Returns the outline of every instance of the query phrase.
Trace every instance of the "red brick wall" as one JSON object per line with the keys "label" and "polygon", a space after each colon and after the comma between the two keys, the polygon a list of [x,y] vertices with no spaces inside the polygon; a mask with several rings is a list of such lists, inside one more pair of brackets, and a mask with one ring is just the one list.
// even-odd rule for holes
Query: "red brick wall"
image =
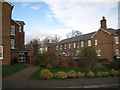
{"label": "red brick wall", "polygon": [[12,9],[12,6],[5,2],[2,2],[2,38],[3,52],[3,58],[5,59],[2,60],[2,64],[10,64],[10,54],[11,50],[10,43],[10,33],[11,19],[11,15],[12,11],[11,13]]}

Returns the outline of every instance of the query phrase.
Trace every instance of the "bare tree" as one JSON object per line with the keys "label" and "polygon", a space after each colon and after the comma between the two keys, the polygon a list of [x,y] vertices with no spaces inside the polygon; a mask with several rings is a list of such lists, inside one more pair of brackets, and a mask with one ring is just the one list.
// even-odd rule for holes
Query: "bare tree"
{"label": "bare tree", "polygon": [[40,45],[41,45],[41,43],[40,39],[36,39],[36,38],[30,41],[30,42],[26,44],[26,47],[31,47],[33,50],[33,56],[36,56],[38,54]]}
{"label": "bare tree", "polygon": [[83,33],[78,30],[72,30],[72,32],[71,32],[66,35],[68,39],[69,38],[79,36]]}
{"label": "bare tree", "polygon": [[60,36],[56,35],[52,37],[47,37],[44,39],[42,41],[43,44],[48,43],[56,43],[60,40]]}

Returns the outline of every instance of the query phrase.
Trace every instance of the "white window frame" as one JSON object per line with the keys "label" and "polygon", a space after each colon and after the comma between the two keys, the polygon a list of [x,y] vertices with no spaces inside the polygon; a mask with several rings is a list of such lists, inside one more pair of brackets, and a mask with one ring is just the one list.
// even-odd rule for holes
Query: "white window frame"
{"label": "white window frame", "polygon": [[95,47],[97,44],[97,38],[95,41]]}
{"label": "white window frame", "polygon": [[58,50],[58,46],[56,46],[56,50]]}
{"label": "white window frame", "polygon": [[1,52],[0,50],[1,55],[0,59],[3,59],[3,46],[0,46],[1,50]]}
{"label": "white window frame", "polygon": [[46,50],[47,52],[47,48],[46,46]]}
{"label": "white window frame", "polygon": [[71,44],[69,42],[69,50],[71,48]]}
{"label": "white window frame", "polygon": [[91,40],[88,40],[88,46],[91,46]]}
{"label": "white window frame", "polygon": [[76,43],[72,43],[74,44],[74,48],[76,48]]}
{"label": "white window frame", "polygon": [[83,47],[83,41],[81,41],[81,47]]}
{"label": "white window frame", "polygon": [[119,44],[119,37],[117,35],[115,38],[115,44]]}
{"label": "white window frame", "polygon": [[64,46],[64,49],[66,49],[66,43]]}
{"label": "white window frame", "polygon": [[21,26],[19,26],[19,32],[21,32]]}
{"label": "white window frame", "polygon": [[15,49],[15,40],[13,39],[11,39],[11,49]]}
{"label": "white window frame", "polygon": [[120,56],[119,55],[119,49],[116,49],[116,55]]}
{"label": "white window frame", "polygon": [[11,25],[11,35],[15,35],[15,26],[13,25]]}
{"label": "white window frame", "polygon": [[60,50],[62,50],[62,45],[60,45]]}
{"label": "white window frame", "polygon": [[98,56],[101,56],[101,50],[96,51],[98,52]]}

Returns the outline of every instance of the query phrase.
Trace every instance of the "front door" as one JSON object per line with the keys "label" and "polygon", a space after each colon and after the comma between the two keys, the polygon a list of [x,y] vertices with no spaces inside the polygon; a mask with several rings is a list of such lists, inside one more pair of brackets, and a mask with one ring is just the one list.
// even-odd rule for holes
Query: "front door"
{"label": "front door", "polygon": [[24,62],[25,60],[25,53],[19,53],[19,62]]}

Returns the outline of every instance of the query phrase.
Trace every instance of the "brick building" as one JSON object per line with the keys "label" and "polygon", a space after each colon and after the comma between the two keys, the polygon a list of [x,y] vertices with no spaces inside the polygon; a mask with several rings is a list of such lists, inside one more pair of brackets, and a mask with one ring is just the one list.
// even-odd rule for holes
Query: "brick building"
{"label": "brick building", "polygon": [[114,52],[119,58],[120,56],[120,31],[119,29],[117,30],[111,28],[107,28],[106,21],[105,17],[104,16],[100,22],[101,26],[98,30],[98,31],[86,34],[85,34],[75,37],[67,39],[65,39],[57,43],[55,47],[55,51],[53,51],[57,54],[55,55],[68,56],[77,56],[81,49],[85,47],[86,46],[93,46],[95,49],[97,53],[98,58],[101,59],[109,59],[107,60],[112,61],[114,60],[113,56],[114,58]]}
{"label": "brick building", "polygon": [[55,46],[54,48],[55,44],[56,43],[45,43],[42,47],[42,48],[41,52],[44,53],[45,52],[54,53],[54,52],[55,48],[54,50]]}
{"label": "brick building", "polygon": [[0,25],[2,25],[0,37],[1,41],[0,39],[0,62],[2,62],[2,64],[9,64],[11,63],[11,59],[12,60],[16,57],[19,62],[23,62],[27,60],[28,52],[31,50],[26,49],[24,45],[24,25],[25,25],[24,21],[18,21],[11,19],[11,16],[12,10],[14,6],[10,3],[6,1],[4,2],[0,2],[2,10],[2,16],[0,18],[2,24]]}

